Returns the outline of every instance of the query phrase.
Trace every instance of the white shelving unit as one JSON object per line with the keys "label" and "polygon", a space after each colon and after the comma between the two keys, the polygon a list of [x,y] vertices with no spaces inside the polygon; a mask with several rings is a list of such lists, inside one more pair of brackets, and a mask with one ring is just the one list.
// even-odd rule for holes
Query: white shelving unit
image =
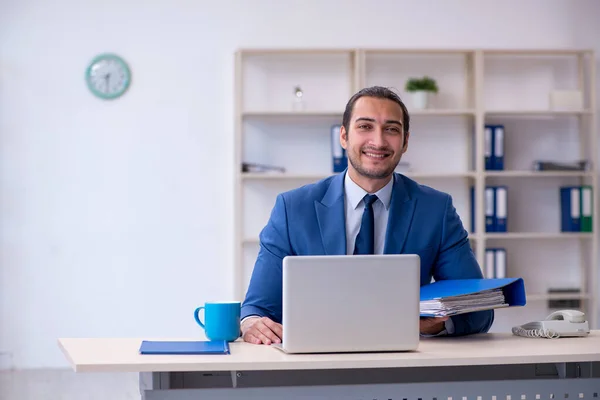
{"label": "white shelving unit", "polygon": [[[475,187],[475,204],[483,204],[485,185],[501,184],[508,186],[508,233],[485,233],[484,207],[476,207],[475,232],[469,236],[477,259],[483,268],[486,247],[504,247],[507,251],[507,275],[525,278],[529,305],[521,309],[498,310],[495,325],[504,330],[514,324],[543,319],[548,311],[547,302],[553,299],[578,299],[595,327],[598,319],[597,138],[595,87],[594,54],[589,50],[371,49],[249,49],[236,52],[235,221],[235,294],[243,299],[259,248],[258,235],[267,221],[278,193],[320,180],[332,174],[330,127],[341,122],[346,101],[360,88],[375,85],[395,88],[407,105],[411,119],[409,148],[403,159],[411,164],[411,171],[404,174],[422,183],[449,193],[466,228],[471,226],[471,186]],[[593,192],[593,233],[560,233],[559,187],[568,184],[591,184]],[[484,164],[484,125],[498,122],[505,126],[505,171],[487,171]],[[403,87],[407,79],[426,75],[436,78],[440,89],[431,108],[416,111]],[[549,109],[549,94],[552,89],[575,89],[584,91],[585,101],[583,110],[559,111]],[[556,171],[544,172],[532,171],[532,162],[537,159],[573,160],[582,158],[590,159],[594,170],[584,172]],[[286,168],[284,173],[242,173],[242,161]],[[578,294],[548,294],[548,288],[573,286],[581,290]],[[299,109],[294,99],[294,88],[297,84],[303,89],[304,106]]]}

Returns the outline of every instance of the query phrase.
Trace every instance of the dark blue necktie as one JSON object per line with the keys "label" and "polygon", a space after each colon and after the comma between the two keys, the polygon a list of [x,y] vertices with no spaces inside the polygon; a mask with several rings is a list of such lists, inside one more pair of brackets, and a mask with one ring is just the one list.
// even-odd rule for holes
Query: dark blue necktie
{"label": "dark blue necktie", "polygon": [[372,205],[377,199],[377,195],[371,195],[367,194],[364,198],[364,210],[362,218],[361,227],[359,233],[356,238],[354,254],[374,254],[374,215]]}

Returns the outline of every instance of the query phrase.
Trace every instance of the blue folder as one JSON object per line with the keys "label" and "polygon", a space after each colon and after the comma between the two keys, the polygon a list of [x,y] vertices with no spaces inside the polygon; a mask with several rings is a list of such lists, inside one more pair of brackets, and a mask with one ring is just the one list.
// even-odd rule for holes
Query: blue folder
{"label": "blue folder", "polygon": [[[480,279],[453,279],[437,281],[420,287],[420,301],[433,300],[439,299],[441,300],[478,293],[493,289],[502,289],[507,306],[524,306],[526,303],[526,296],[524,282],[522,278],[503,278],[487,279],[484,278]],[[488,309],[499,308],[491,306],[477,310],[479,311]],[[434,316],[433,314],[429,314],[421,313],[421,316]]]}
{"label": "blue folder", "polygon": [[144,354],[165,355],[169,354],[173,355],[184,354],[230,354],[229,345],[227,341],[153,341],[143,340],[139,350],[140,354]]}

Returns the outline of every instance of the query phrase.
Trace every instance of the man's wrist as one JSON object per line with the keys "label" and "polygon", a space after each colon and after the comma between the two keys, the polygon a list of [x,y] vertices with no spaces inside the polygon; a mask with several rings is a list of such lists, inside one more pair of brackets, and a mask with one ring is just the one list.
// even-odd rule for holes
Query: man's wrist
{"label": "man's wrist", "polygon": [[243,331],[243,329],[247,323],[251,320],[262,318],[258,315],[250,315],[243,318],[240,323],[240,330]]}
{"label": "man's wrist", "polygon": [[430,337],[443,336],[454,333],[454,327],[453,322],[450,317],[448,319],[440,323],[436,324],[437,327],[439,327],[439,330],[435,332],[422,332],[421,331],[420,336],[425,337]]}

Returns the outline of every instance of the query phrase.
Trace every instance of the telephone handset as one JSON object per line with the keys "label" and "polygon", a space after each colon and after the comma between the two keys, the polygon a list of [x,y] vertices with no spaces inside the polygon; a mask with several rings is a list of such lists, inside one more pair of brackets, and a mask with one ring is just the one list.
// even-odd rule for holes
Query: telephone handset
{"label": "telephone handset", "polygon": [[545,320],[532,322],[519,326],[513,327],[512,331],[514,335],[520,336],[542,338],[577,337],[588,335],[590,331],[588,322],[584,313],[576,310],[562,310],[551,313]]}

